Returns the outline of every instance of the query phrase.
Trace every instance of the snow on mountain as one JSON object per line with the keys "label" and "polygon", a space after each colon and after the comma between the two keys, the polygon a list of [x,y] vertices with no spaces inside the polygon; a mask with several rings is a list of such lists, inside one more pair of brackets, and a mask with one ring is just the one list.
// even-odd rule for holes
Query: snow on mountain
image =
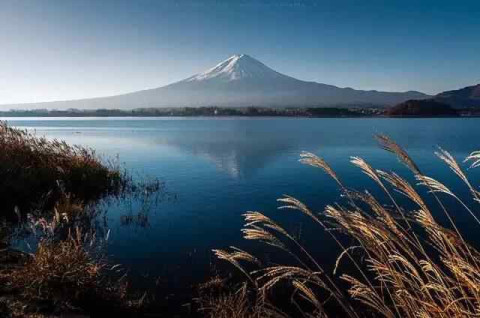
{"label": "snow on mountain", "polygon": [[350,88],[341,88],[331,85],[299,80],[275,71],[259,61],[245,54],[234,55],[210,69],[202,73],[194,75],[184,80],[162,87],[115,96],[89,99],[31,104],[11,105],[4,105],[0,107],[4,109],[15,108],[37,108],[60,109],[74,108],[85,109],[112,108],[126,109],[164,107],[195,107],[208,106],[231,107],[262,106],[260,107],[307,106],[313,107],[350,106],[363,106],[367,105],[386,106],[393,105],[411,99],[421,99],[430,97],[422,93],[413,91],[405,92],[386,92],[357,90]]}
{"label": "snow on mountain", "polygon": [[285,76],[271,69],[257,60],[245,54],[234,55],[210,69],[202,73],[193,76],[184,80],[186,82],[210,80],[221,79],[219,80],[233,81],[243,79],[262,78],[260,79],[274,80]]}

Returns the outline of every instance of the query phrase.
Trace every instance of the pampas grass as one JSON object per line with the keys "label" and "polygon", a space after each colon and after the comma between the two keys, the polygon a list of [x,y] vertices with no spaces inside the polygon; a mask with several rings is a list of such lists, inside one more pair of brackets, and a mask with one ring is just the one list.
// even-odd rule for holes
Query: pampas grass
{"label": "pampas grass", "polygon": [[[0,295],[8,295],[6,302],[0,297],[0,311],[23,317],[41,311],[51,314],[75,311],[102,312],[95,307],[132,313],[138,311],[143,304],[143,298],[139,301],[133,299],[131,294],[127,293],[125,278],[117,279],[121,272],[119,265],[107,266],[106,245],[110,231],[98,224],[99,218],[103,212],[98,203],[108,204],[109,200],[122,199],[140,200],[144,205],[157,202],[163,198],[163,185],[158,179],[135,181],[115,164],[102,160],[90,149],[73,146],[57,140],[50,141],[21,130],[11,128],[6,123],[0,122],[0,192],[2,196],[2,210],[0,214],[0,279]],[[32,254],[15,251],[8,246],[10,240],[26,235],[35,243]],[[142,211],[138,220],[148,224],[148,217]],[[5,221],[9,219],[17,222],[15,227]],[[4,302],[8,308],[1,309]],[[15,262],[5,262],[11,259]],[[43,308],[46,303],[49,308]]]}
{"label": "pampas grass", "polygon": [[24,215],[34,209],[48,210],[52,208],[60,197],[65,193],[70,193],[77,199],[86,202],[98,199],[106,194],[118,192],[126,183],[125,177],[116,164],[103,162],[92,149],[69,145],[62,141],[54,140],[50,141],[23,130],[11,128],[4,122],[0,122],[0,180],[0,193],[2,193],[2,207],[1,216],[13,216],[15,208]]}
{"label": "pampas grass", "polygon": [[130,293],[124,272],[119,264],[109,264],[106,254],[106,245],[109,235],[108,231],[104,237],[97,235],[95,228],[87,225],[91,217],[82,205],[66,196],[55,204],[53,217],[36,219],[30,215],[29,225],[35,238],[38,242],[33,253],[29,254],[7,248],[3,254],[0,249],[0,256],[12,254],[11,260],[0,259],[0,294],[8,296],[0,298],[0,303],[6,306],[4,313],[17,317],[37,317],[34,315],[40,312],[47,314],[79,312],[95,314],[104,310],[121,312],[132,316],[143,307],[143,298],[137,301],[137,296]]}
{"label": "pampas grass", "polygon": [[[392,153],[409,168],[418,184],[412,184],[394,172],[378,171],[362,158],[352,157],[351,162],[376,183],[388,201],[384,203],[367,191],[355,191],[347,186],[325,160],[311,153],[301,153],[301,162],[324,170],[340,188],[348,203],[327,205],[322,213],[315,213],[305,204],[288,195],[280,199],[283,209],[294,209],[306,215],[333,239],[339,248],[339,257],[334,261],[333,272],[325,270],[320,261],[314,258],[307,248],[277,222],[260,212],[249,212],[245,214],[245,227],[242,231],[246,239],[272,246],[282,253],[293,256],[293,264],[276,264],[262,261],[261,257],[233,248],[229,250],[214,250],[217,257],[234,265],[248,278],[239,293],[248,286],[250,293],[257,295],[252,299],[263,299],[260,303],[268,307],[289,308],[290,315],[309,317],[358,317],[363,316],[396,317],[480,317],[480,254],[462,235],[452,215],[464,212],[479,227],[478,206],[472,208],[443,183],[424,174],[403,148],[387,136],[380,134],[377,138],[380,147]],[[448,152],[440,148],[436,154],[466,186],[475,202],[479,203],[479,192],[455,158]],[[480,151],[469,155],[465,160],[473,168],[480,166]],[[454,211],[450,211],[442,201],[443,196],[452,196],[457,204]],[[288,305],[278,303],[278,293],[283,294],[286,288],[290,290]],[[449,222],[446,227],[435,220],[436,210],[445,214]],[[434,205],[419,194],[416,187],[425,187],[428,195],[433,196]],[[352,265],[348,273],[340,273],[339,265],[346,262]],[[239,306],[251,306],[250,302],[240,302],[233,297],[230,303]],[[214,316],[218,309],[211,305],[208,316]],[[405,198],[414,203],[413,207],[406,208]],[[247,314],[234,317],[249,317]],[[237,312],[249,311],[244,308]],[[345,245],[346,240],[352,244]]]}

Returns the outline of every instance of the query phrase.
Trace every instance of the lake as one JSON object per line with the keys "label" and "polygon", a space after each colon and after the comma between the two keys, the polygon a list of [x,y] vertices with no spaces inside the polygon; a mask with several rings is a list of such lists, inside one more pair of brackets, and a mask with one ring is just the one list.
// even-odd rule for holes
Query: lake
{"label": "lake", "polygon": [[[283,224],[310,244],[315,253],[331,262],[336,252],[334,245],[317,229],[311,227],[307,219],[292,211],[278,210],[276,199],[286,194],[297,197],[319,212],[328,204],[342,201],[333,181],[320,170],[298,163],[299,155],[302,151],[310,151],[325,158],[348,186],[359,189],[368,188],[374,193],[380,193],[371,181],[348,161],[351,156],[360,156],[379,169],[397,171],[412,181],[411,174],[393,155],[379,149],[373,137],[377,133],[386,133],[404,147],[425,173],[440,180],[463,195],[468,193],[450,170],[432,153],[440,146],[449,151],[461,162],[472,151],[480,149],[480,118],[436,119],[305,119],[283,118],[48,118],[3,118],[13,126],[34,131],[38,135],[64,140],[68,143],[92,147],[104,158],[118,157],[123,166],[136,178],[155,177],[165,183],[166,190],[170,195],[159,203],[146,206],[137,200],[126,200],[107,205],[107,223],[110,233],[108,252],[113,263],[120,263],[132,276],[152,281],[159,277],[157,284],[168,294],[181,293],[202,280],[211,273],[212,264],[216,264],[211,252],[211,248],[224,248],[233,245],[262,252],[257,245],[242,240],[241,229],[243,222],[242,213],[251,210],[263,211]],[[471,220],[463,210],[454,216],[461,226],[477,240]],[[140,210],[148,216],[148,224],[136,222],[125,222],[125,216],[136,216]],[[479,170],[469,171],[473,181],[479,180]]]}

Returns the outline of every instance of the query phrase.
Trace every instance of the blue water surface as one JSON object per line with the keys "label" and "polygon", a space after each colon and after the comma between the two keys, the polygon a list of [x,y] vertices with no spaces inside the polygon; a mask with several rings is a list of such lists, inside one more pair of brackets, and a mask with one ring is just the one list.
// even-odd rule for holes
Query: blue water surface
{"label": "blue water surface", "polygon": [[[165,183],[167,191],[176,196],[148,209],[148,226],[126,225],[121,222],[121,215],[138,213],[139,202],[114,204],[108,207],[107,221],[110,234],[108,252],[112,262],[122,264],[133,276],[158,277],[172,291],[190,286],[205,278],[214,262],[210,249],[233,245],[262,252],[258,245],[243,241],[240,230],[243,223],[242,213],[249,210],[262,211],[278,221],[310,245],[316,255],[328,262],[333,262],[336,252],[334,244],[304,217],[293,211],[277,210],[279,204],[275,200],[285,194],[297,197],[319,212],[328,204],[342,201],[334,182],[320,170],[298,163],[299,155],[302,151],[314,152],[327,160],[347,186],[361,190],[368,189],[373,193],[380,193],[375,184],[349,162],[351,156],[361,156],[377,169],[394,170],[413,182],[411,173],[391,154],[379,149],[373,137],[376,133],[385,133],[406,148],[425,174],[433,176],[468,198],[468,193],[449,168],[432,154],[440,146],[449,151],[461,162],[472,151],[480,149],[480,119],[472,118],[438,119],[337,119],[247,118],[6,118],[11,125],[33,131],[38,135],[64,140],[68,143],[91,147],[104,158],[117,157],[135,178],[149,176],[158,178]],[[457,221],[469,233],[472,240],[479,239],[475,225],[465,211],[457,209],[454,213]],[[472,182],[479,181],[479,171],[469,170]]]}

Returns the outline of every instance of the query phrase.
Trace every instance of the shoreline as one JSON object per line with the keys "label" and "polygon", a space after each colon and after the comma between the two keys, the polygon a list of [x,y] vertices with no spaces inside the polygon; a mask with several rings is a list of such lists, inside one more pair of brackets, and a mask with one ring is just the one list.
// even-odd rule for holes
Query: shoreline
{"label": "shoreline", "polygon": [[191,116],[171,115],[173,116],[165,115],[154,115],[150,116],[142,115],[136,116],[128,115],[120,116],[116,115],[110,116],[86,115],[52,115],[43,116],[39,115],[31,115],[25,116],[5,115],[7,116],[0,115],[0,120],[17,119],[23,119],[21,118],[30,119],[34,118],[37,119],[107,119],[128,119],[132,120],[163,119],[176,119],[180,118],[183,119],[187,118],[196,119],[247,119],[245,118],[254,119],[252,118],[267,119],[287,118],[296,119],[370,119],[374,118],[383,119],[424,119],[447,118],[479,118],[480,114],[476,114],[474,115],[444,116],[383,116],[385,115],[377,116],[286,116],[280,116],[265,115],[253,116],[243,115],[221,116],[195,115]]}
{"label": "shoreline", "polygon": [[141,108],[124,110],[116,109],[95,109],[91,110],[83,109],[54,110],[42,109],[0,111],[0,118],[118,118],[236,118],[451,118],[480,117],[480,111],[468,108],[456,109],[450,113],[446,113],[441,110],[432,109],[421,113],[409,114],[409,110],[405,110],[405,114],[400,113],[392,114],[389,113],[390,108],[384,108],[373,106],[369,106],[363,107],[359,106],[357,107],[301,107],[279,108],[257,107],[246,107],[228,108],[222,107],[204,107],[192,108],[188,107],[178,108]]}

